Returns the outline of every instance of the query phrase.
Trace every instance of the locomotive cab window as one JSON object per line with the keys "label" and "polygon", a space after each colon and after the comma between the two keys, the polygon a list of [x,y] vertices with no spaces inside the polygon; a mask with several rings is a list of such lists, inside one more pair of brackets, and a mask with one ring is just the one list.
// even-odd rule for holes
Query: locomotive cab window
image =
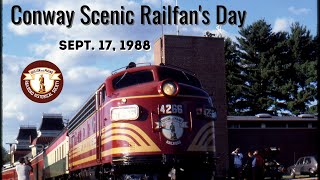
{"label": "locomotive cab window", "polygon": [[106,87],[103,87],[103,88],[101,92],[101,103],[103,103],[105,101],[106,97]]}
{"label": "locomotive cab window", "polygon": [[114,89],[118,89],[126,87],[131,86],[148,82],[154,81],[154,79],[152,71],[140,71],[138,72],[128,73],[126,72],[122,75],[117,77],[112,81],[113,87]]}
{"label": "locomotive cab window", "polygon": [[163,68],[159,68],[158,74],[159,72],[159,77],[160,81],[167,79],[171,79],[179,83],[181,83],[197,87],[201,88],[201,85],[198,79],[195,77],[185,72],[169,68],[161,67]]}

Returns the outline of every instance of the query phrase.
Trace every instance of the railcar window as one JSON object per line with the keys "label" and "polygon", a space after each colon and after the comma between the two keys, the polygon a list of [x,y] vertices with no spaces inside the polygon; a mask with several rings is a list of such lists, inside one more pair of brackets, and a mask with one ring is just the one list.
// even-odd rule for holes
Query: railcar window
{"label": "railcar window", "polygon": [[91,136],[90,135],[90,125],[88,121],[87,126],[88,132],[87,133],[87,137]]}
{"label": "railcar window", "polygon": [[198,79],[195,77],[185,72],[173,69],[167,68],[161,67],[163,68],[159,68],[159,76],[160,80],[171,79],[172,79],[177,82],[201,88],[201,85]]}
{"label": "railcar window", "polygon": [[126,73],[121,76],[117,77],[112,81],[113,87],[114,89],[118,89],[130,86],[144,83],[153,81],[154,79],[153,75],[151,71],[140,71],[138,72],[130,73]]}

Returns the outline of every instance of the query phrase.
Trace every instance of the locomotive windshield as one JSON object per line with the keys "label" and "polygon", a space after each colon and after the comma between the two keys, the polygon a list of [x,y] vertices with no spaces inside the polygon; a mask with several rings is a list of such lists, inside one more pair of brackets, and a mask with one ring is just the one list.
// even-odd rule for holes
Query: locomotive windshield
{"label": "locomotive windshield", "polygon": [[181,83],[197,87],[201,88],[201,85],[198,79],[195,77],[189,74],[182,71],[177,70],[169,68],[162,68],[164,67],[158,69],[160,70],[158,71],[160,80],[171,79],[179,83]]}
{"label": "locomotive windshield", "polygon": [[138,71],[140,72],[127,73],[127,72],[121,76],[119,76],[113,79],[112,81],[113,87],[114,89],[118,89],[130,86],[144,83],[154,81],[153,73],[150,71]]}

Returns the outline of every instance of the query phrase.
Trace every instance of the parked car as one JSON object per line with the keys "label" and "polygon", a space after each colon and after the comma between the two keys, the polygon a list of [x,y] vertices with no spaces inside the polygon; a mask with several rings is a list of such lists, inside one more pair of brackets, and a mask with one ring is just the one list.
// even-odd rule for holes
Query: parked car
{"label": "parked car", "polygon": [[293,179],[296,175],[303,175],[308,174],[306,175],[314,176],[316,175],[318,171],[318,167],[317,158],[314,156],[306,156],[298,159],[296,163],[288,168],[288,172]]}

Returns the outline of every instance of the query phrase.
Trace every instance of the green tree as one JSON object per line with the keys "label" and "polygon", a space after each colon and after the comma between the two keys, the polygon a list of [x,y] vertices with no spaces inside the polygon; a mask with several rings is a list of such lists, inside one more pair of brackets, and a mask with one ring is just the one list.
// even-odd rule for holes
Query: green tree
{"label": "green tree", "polygon": [[290,33],[286,32],[273,32],[271,26],[263,20],[259,20],[239,31],[240,37],[237,38],[238,43],[233,42],[229,39],[225,39],[225,48],[226,70],[228,113],[230,115],[254,115],[258,113],[266,112],[275,115],[281,114],[285,115],[304,113],[317,113],[315,106],[317,97],[317,91],[316,93],[317,83],[316,76],[317,72],[316,53],[317,45],[316,40],[305,27],[297,23],[292,25]]}
{"label": "green tree", "polygon": [[2,147],[2,164],[4,164],[8,162],[10,162],[10,157],[8,153],[4,147]]}
{"label": "green tree", "polygon": [[241,66],[240,65],[240,58],[239,54],[238,45],[229,38],[227,38],[224,42],[225,61],[226,65],[226,92],[227,96],[228,112],[229,115],[241,115],[241,110],[246,107],[243,107],[240,101],[237,100],[242,98],[242,92],[246,87],[243,80],[243,75],[240,73],[243,71]]}
{"label": "green tree", "polygon": [[281,79],[284,74],[282,68],[286,62],[284,59],[286,55],[286,45],[287,33],[284,32],[274,33],[272,31],[271,25],[266,23],[264,20],[260,20],[244,28],[240,29],[239,34],[241,35],[237,39],[239,43],[241,65],[243,69],[242,73],[244,76],[244,83],[246,87],[242,90],[243,97],[237,100],[241,102],[243,108],[242,113],[248,115],[254,115],[258,113],[267,112],[276,115],[277,110],[281,108],[280,104],[281,100],[285,99],[285,95],[278,89],[283,80]]}
{"label": "green tree", "polygon": [[[288,54],[288,58],[290,59],[290,63],[288,65],[287,72],[288,76],[286,78],[290,81],[284,86],[283,90],[288,92],[287,107],[293,114],[297,114],[307,112],[309,112],[310,103],[316,100],[317,77],[316,48],[316,43],[309,31],[305,26],[302,26],[298,23],[296,23],[291,26],[291,31],[288,40],[288,45],[289,49]],[[314,110],[310,111],[313,112]]]}

